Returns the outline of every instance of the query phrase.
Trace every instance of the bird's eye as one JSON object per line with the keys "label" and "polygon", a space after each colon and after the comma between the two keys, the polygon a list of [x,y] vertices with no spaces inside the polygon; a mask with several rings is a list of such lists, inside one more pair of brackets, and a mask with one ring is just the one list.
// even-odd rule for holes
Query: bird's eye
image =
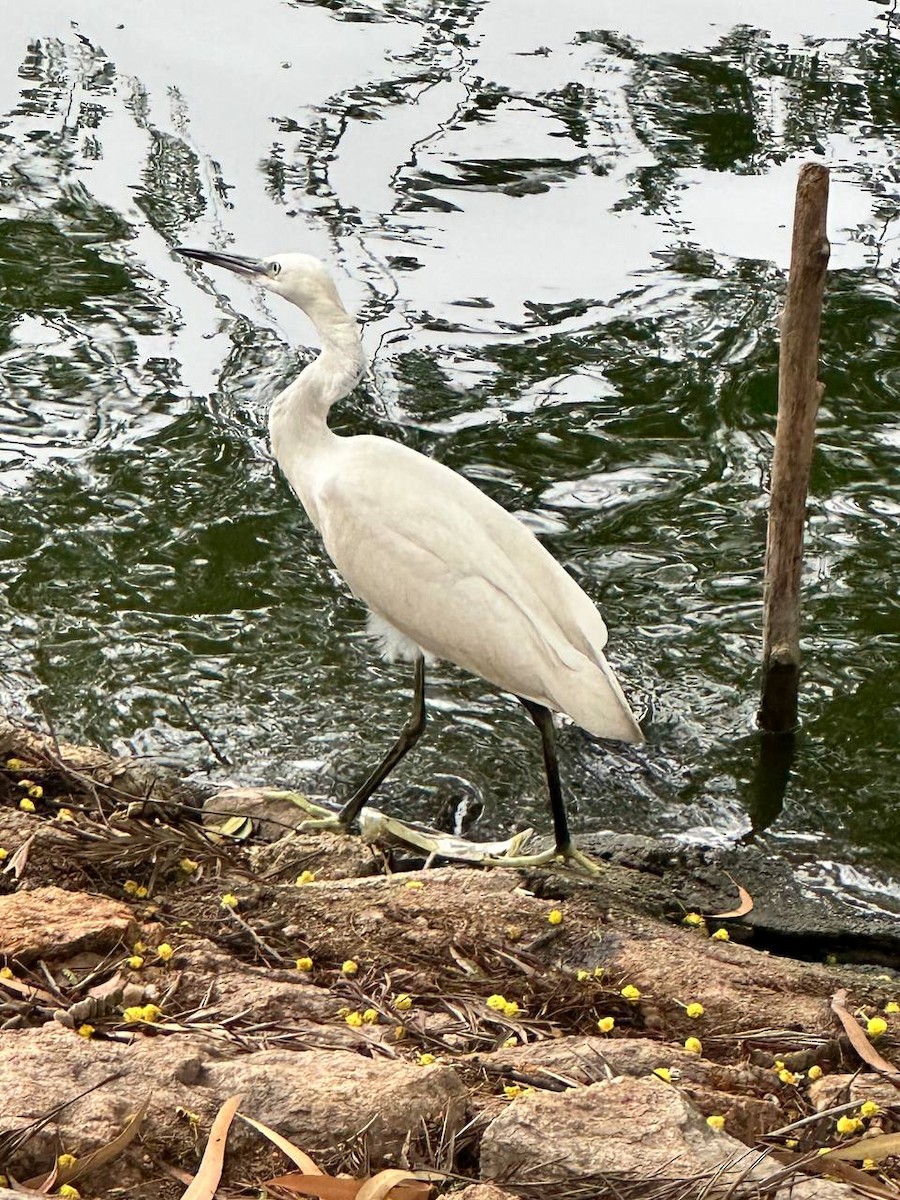
{"label": "bird's eye", "polygon": [[276,261],[269,264],[269,271],[271,275],[276,276],[280,273],[281,269],[281,264]]}

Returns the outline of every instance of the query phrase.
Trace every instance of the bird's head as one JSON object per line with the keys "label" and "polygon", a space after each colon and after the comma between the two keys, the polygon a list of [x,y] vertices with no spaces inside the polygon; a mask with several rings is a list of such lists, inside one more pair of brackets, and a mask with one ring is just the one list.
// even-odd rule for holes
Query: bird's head
{"label": "bird's head", "polygon": [[195,250],[183,247],[175,247],[178,253],[202,263],[227,269],[289,300],[311,315],[324,301],[342,306],[335,285],[322,262],[313,256],[301,253],[286,253],[263,258],[253,258],[216,251]]}

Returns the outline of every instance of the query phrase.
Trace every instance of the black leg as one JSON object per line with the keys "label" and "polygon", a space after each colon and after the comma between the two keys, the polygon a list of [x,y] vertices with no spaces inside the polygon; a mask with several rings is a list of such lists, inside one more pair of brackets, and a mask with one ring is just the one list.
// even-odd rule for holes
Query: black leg
{"label": "black leg", "polygon": [[572,849],[569,829],[562,794],[551,711],[544,706],[518,696],[541,734],[544,760],[554,832],[556,853],[567,857]]}
{"label": "black leg", "polygon": [[348,829],[370,797],[419,739],[425,727],[426,718],[425,703],[425,676],[424,659],[420,654],[415,661],[413,709],[398,738],[381,761],[344,805],[338,816],[338,822],[344,829]]}

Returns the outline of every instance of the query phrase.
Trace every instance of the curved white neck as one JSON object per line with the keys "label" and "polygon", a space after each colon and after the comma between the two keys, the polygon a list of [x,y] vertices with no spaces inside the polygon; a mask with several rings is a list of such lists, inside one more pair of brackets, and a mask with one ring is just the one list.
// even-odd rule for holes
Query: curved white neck
{"label": "curved white neck", "polygon": [[327,425],[328,412],[333,404],[351,392],[364,372],[365,362],[357,322],[338,302],[324,298],[306,310],[320,337],[322,348],[319,355],[273,401],[269,415],[269,427],[272,449],[276,459],[290,479],[299,459],[314,451],[316,447],[333,436]]}

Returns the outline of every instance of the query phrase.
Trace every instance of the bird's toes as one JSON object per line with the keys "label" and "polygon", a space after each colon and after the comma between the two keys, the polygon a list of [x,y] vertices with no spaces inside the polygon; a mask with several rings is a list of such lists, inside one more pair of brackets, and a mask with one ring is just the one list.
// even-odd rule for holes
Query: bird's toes
{"label": "bird's toes", "polygon": [[567,865],[571,865],[582,869],[592,875],[599,875],[602,871],[601,865],[572,845],[565,851],[560,856]]}

